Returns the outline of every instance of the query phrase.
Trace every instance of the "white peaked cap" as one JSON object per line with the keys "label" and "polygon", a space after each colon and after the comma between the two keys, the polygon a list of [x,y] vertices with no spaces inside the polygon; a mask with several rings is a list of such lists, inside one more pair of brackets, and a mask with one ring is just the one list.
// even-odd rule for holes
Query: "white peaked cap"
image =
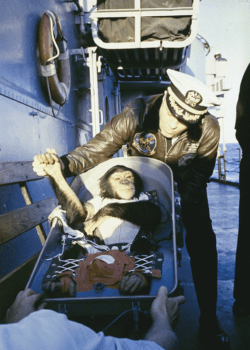
{"label": "white peaked cap", "polygon": [[199,104],[199,106],[204,107],[210,107],[222,105],[220,101],[210,89],[203,83],[194,77],[184,73],[182,73],[168,68],[167,73],[173,85],[179,90],[181,94],[185,97],[189,91],[194,91],[200,94],[202,99],[202,100]]}

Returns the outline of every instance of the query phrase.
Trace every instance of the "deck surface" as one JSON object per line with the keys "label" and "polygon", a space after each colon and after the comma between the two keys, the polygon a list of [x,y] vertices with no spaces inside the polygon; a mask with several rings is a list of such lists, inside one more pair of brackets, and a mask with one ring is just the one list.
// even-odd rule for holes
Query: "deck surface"
{"label": "deck surface", "polygon": [[[214,229],[217,239],[218,261],[218,296],[217,313],[220,323],[227,332],[229,336],[232,350],[245,350],[250,349],[250,317],[235,318],[232,312],[232,306],[234,301],[233,295],[235,260],[238,230],[238,215],[239,193],[238,187],[212,182],[208,186],[208,194],[210,209],[210,213]],[[178,324],[175,330],[179,339],[179,350],[191,350],[202,349],[199,343],[198,331],[199,329],[199,311],[192,279],[188,254],[184,247],[183,255],[182,267],[178,269],[178,276],[184,285],[184,294],[186,298],[186,303],[181,306],[181,316]]]}

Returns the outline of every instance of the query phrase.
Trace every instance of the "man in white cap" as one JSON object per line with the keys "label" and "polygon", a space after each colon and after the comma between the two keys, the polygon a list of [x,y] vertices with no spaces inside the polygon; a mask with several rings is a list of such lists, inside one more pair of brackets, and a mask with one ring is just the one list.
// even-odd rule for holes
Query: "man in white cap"
{"label": "man in white cap", "polygon": [[[129,103],[120,114],[116,115],[105,125],[102,131],[86,144],[61,157],[62,168],[66,177],[79,174],[90,167],[111,158],[123,145],[127,145],[129,156],[148,156],[167,163],[172,169],[181,196],[183,221],[186,229],[186,246],[191,259],[191,265],[194,283],[201,313],[200,320],[200,333],[207,344],[216,346],[220,345],[225,349],[229,349],[229,342],[226,333],[221,329],[216,316],[217,288],[217,261],[216,240],[211,223],[207,199],[206,187],[214,168],[219,140],[220,132],[217,119],[207,112],[207,108],[220,104],[219,99],[202,83],[192,76],[169,69],[167,72],[171,82],[164,94],[146,98],[140,98]],[[44,175],[42,168],[46,163],[55,162],[48,152],[35,157],[33,165],[40,175]]]}

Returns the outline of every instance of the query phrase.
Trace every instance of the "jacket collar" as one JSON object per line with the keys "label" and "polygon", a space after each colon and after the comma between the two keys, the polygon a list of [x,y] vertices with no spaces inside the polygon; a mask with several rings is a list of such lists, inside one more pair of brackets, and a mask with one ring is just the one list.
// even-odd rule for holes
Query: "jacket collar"
{"label": "jacket collar", "polygon": [[155,95],[147,98],[145,105],[145,107],[143,117],[143,122],[141,126],[145,129],[152,132],[158,132],[159,126],[159,110],[162,102],[163,94],[159,94],[161,95]]}

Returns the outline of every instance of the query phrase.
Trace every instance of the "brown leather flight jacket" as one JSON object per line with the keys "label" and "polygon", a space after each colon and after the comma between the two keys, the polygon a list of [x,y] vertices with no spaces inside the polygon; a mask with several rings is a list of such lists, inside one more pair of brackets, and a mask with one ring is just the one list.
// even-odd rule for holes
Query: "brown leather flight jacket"
{"label": "brown leather flight jacket", "polygon": [[249,64],[244,74],[241,82],[239,96],[236,109],[236,122],[235,126],[236,132],[236,137],[244,153],[249,153],[250,149],[250,136],[249,138],[250,130],[250,106],[249,102],[250,80],[250,64]]}
{"label": "brown leather flight jacket", "polygon": [[162,102],[163,94],[145,98],[140,98],[133,101],[128,104],[121,113],[115,116],[104,126],[102,131],[86,144],[77,148],[68,154],[64,164],[68,163],[66,171],[67,175],[78,174],[93,166],[110,159],[124,145],[128,145],[128,153],[132,156],[146,156],[154,158],[166,163],[172,168],[175,180],[178,184],[180,194],[188,200],[198,200],[199,192],[204,190],[214,168],[219,141],[220,133],[219,125],[217,119],[210,114],[206,114],[198,125],[188,127],[188,130],[180,134],[170,148],[167,147],[167,138],[160,133],[159,126],[159,109]]}

